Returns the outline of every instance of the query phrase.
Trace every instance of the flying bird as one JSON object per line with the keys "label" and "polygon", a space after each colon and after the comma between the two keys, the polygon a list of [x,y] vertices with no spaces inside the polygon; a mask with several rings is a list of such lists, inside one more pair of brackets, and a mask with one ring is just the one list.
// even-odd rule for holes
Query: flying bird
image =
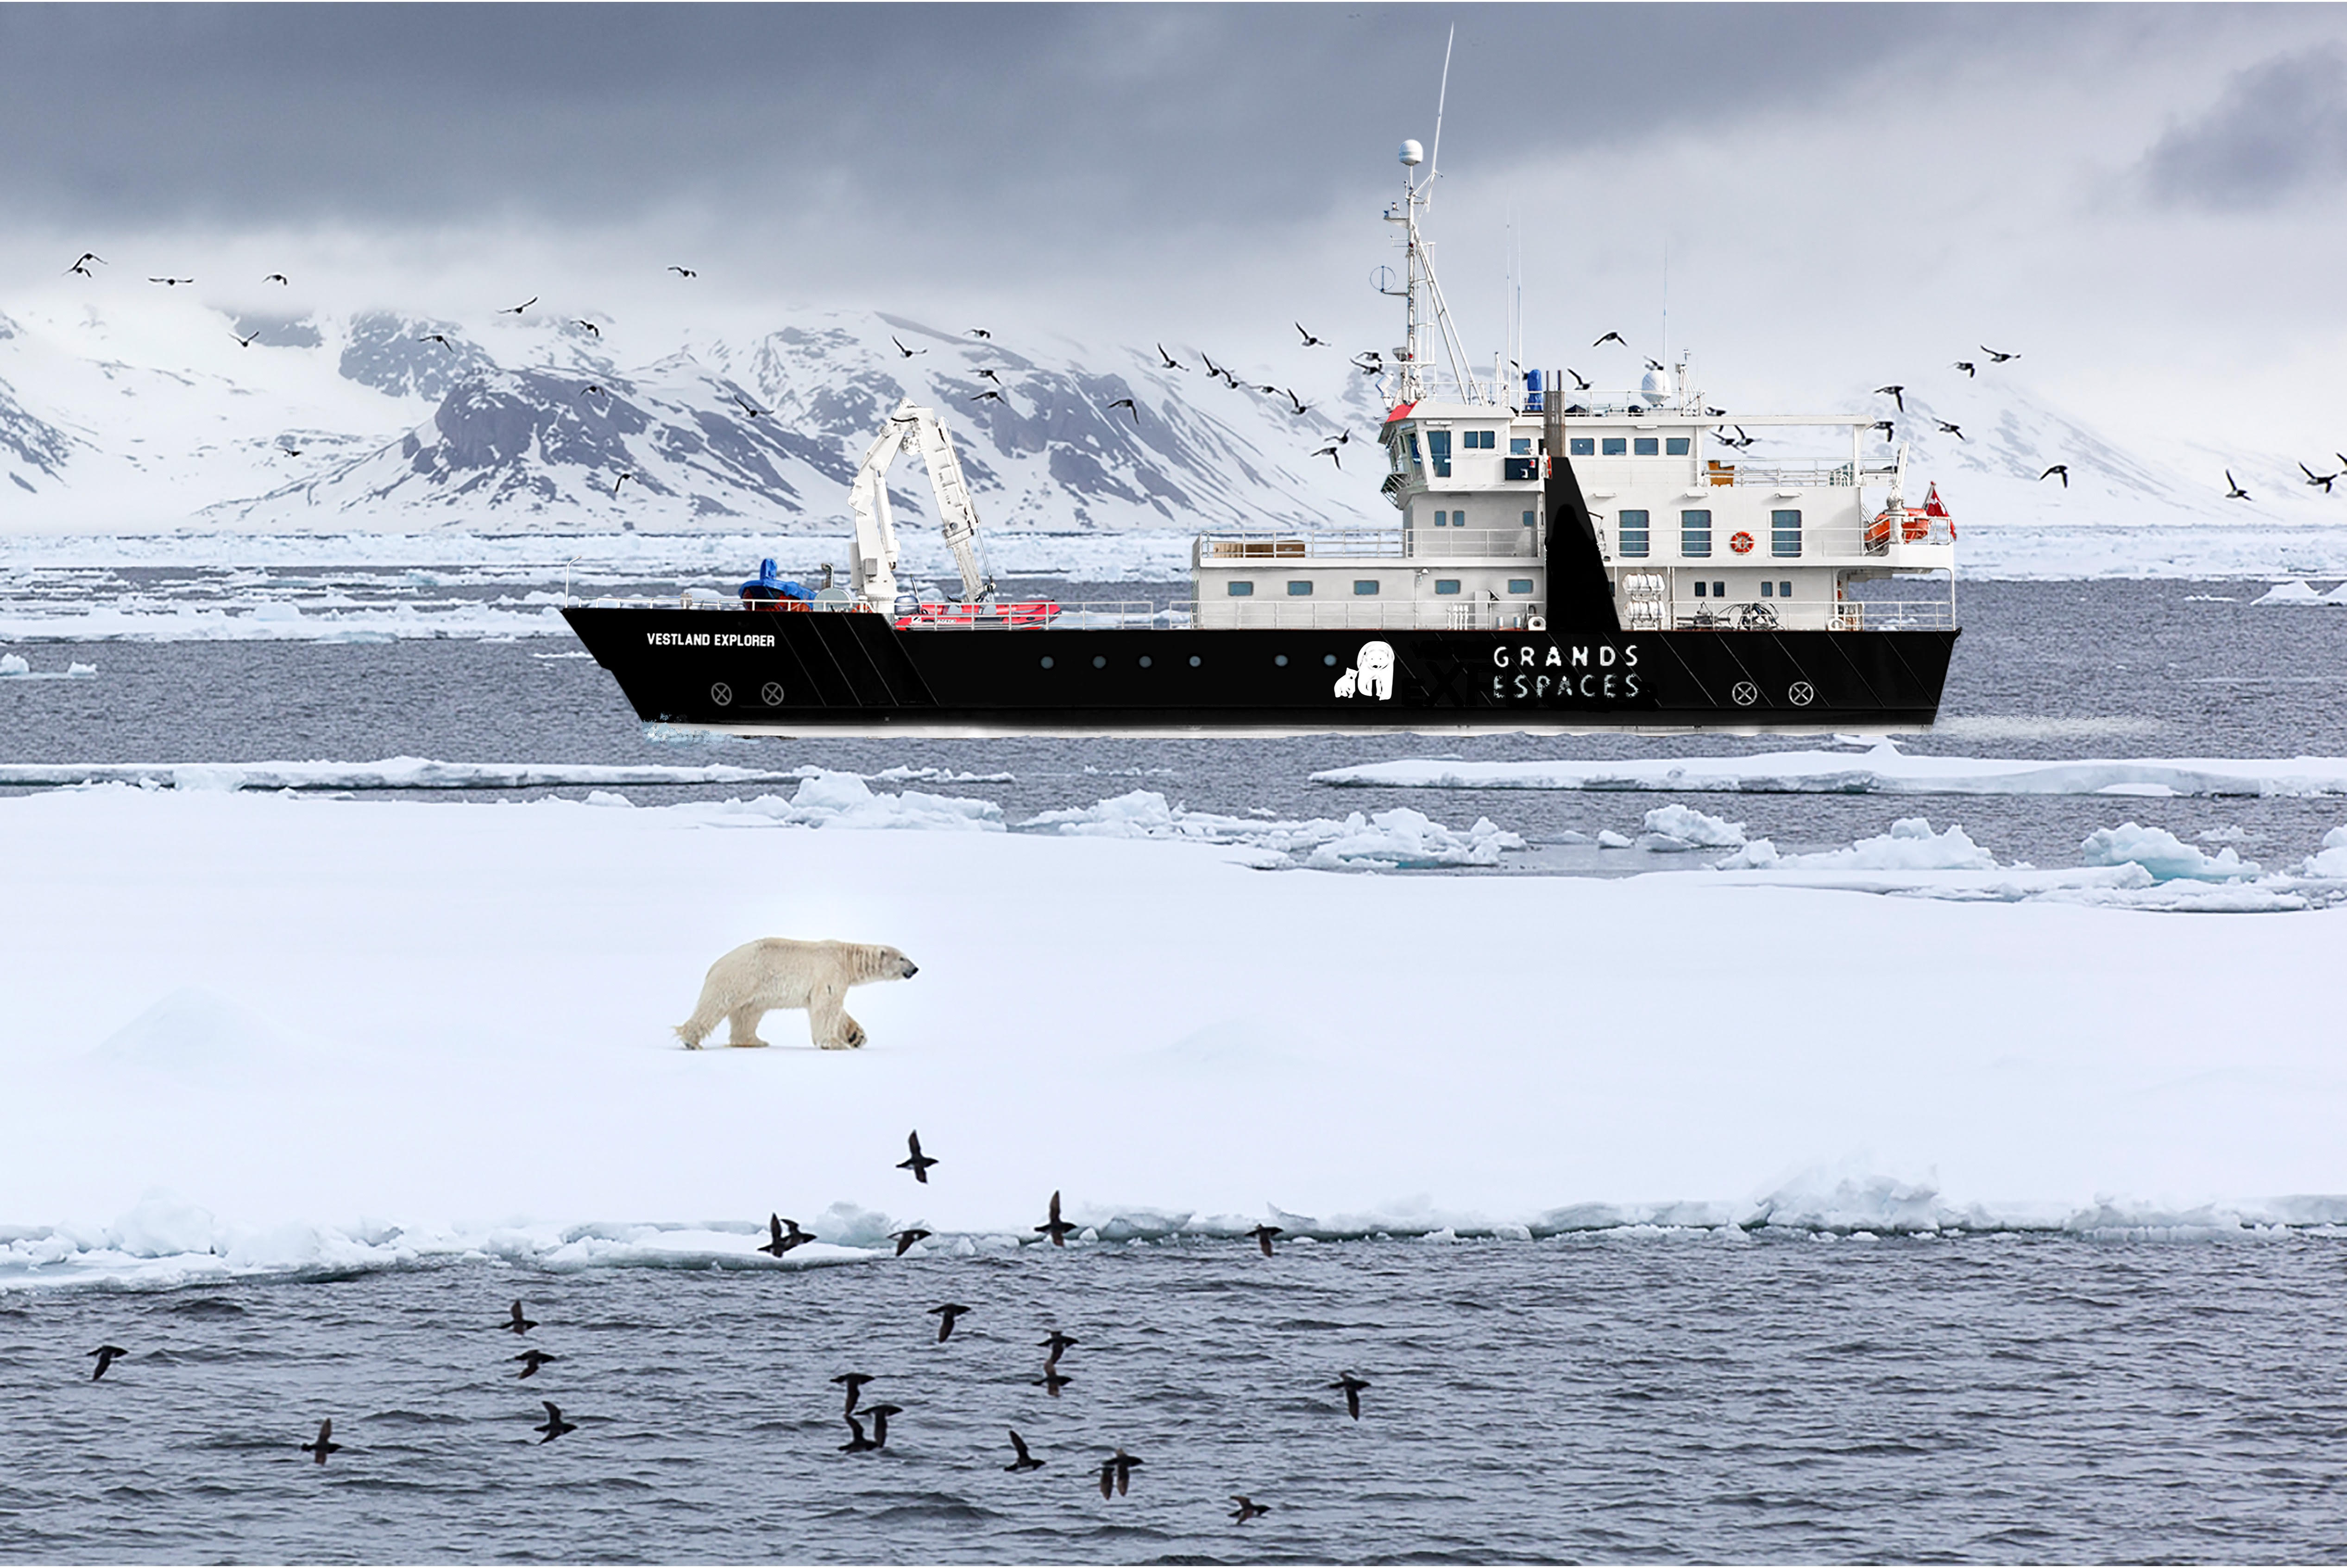
{"label": "flying bird", "polygon": [[998,385],[1004,384],[997,372],[991,368],[980,368],[975,373],[979,377],[992,381]]}
{"label": "flying bird", "polygon": [[1100,1474],[1100,1491],[1104,1500],[1112,1494],[1122,1496],[1128,1491],[1132,1470],[1144,1462],[1140,1458],[1129,1455],[1120,1446],[1112,1456],[1103,1461]]}
{"label": "flying bird", "polygon": [[531,1430],[545,1433],[540,1444],[549,1443],[564,1434],[578,1430],[577,1425],[564,1420],[559,1407],[551,1401],[541,1400],[547,1414],[547,1421]]}
{"label": "flying bird", "polygon": [[232,334],[241,348],[249,348],[261,335],[261,329],[256,329],[247,336],[238,337]]}
{"label": "flying bird", "polygon": [[1291,388],[1286,390],[1286,395],[1293,405],[1293,411],[1296,415],[1300,416],[1308,411],[1310,405],[1304,405]]}
{"label": "flying bird", "polygon": [[1303,328],[1300,323],[1296,323],[1296,326],[1303,340],[1301,346],[1327,346],[1327,340],[1320,339]]}
{"label": "flying bird", "polygon": [[1600,346],[1609,341],[1621,344],[1626,348],[1626,342],[1618,332],[1610,331],[1593,343],[1592,347]]}
{"label": "flying bird", "polygon": [[600,340],[600,328],[595,323],[582,319],[574,319],[574,324],[582,328]]}
{"label": "flying bird", "polygon": [[989,389],[972,397],[969,401],[1004,401],[1002,393],[998,390]]}
{"label": "flying bird", "polygon": [[279,449],[289,456],[297,456],[302,455],[303,448],[285,445],[281,442]]}
{"label": "flying bird", "polygon": [[282,286],[290,286],[290,279],[284,274],[276,272],[265,275],[263,282],[278,283]]}
{"label": "flying bird", "polygon": [[1326,1387],[1343,1389],[1348,1413],[1352,1419],[1358,1420],[1360,1414],[1359,1392],[1372,1386],[1368,1380],[1359,1378],[1350,1372],[1342,1372],[1338,1381]]}
{"label": "flying bird", "polygon": [[1059,1372],[1056,1364],[1047,1362],[1042,1378],[1035,1380],[1036,1385],[1044,1387],[1049,1396],[1055,1399],[1059,1397],[1061,1389],[1072,1381],[1071,1378]]}
{"label": "flying bird", "polygon": [[323,1466],[331,1453],[341,1450],[343,1445],[331,1441],[332,1419],[323,1419],[314,1442],[296,1446],[300,1450],[313,1454],[316,1464]]}
{"label": "flying bird", "polygon": [[195,281],[191,278],[168,277],[149,277],[149,282],[175,287],[183,284],[190,284]]}
{"label": "flying bird", "polygon": [[557,1356],[532,1348],[510,1359],[525,1364],[524,1370],[518,1375],[518,1378],[528,1378],[535,1376],[543,1365],[559,1359]]}
{"label": "flying bird", "polygon": [[969,1306],[949,1302],[929,1309],[927,1315],[940,1316],[937,1342],[943,1343],[948,1339],[959,1317],[972,1310]]}
{"label": "flying bird", "polygon": [[993,334],[988,329],[979,328],[972,328],[969,330],[969,334],[984,340],[990,341]]}
{"label": "flying bird", "polygon": [[1660,372],[1665,369],[1664,365],[1659,362],[1651,358],[1645,358],[1644,362],[1648,371]]}
{"label": "flying bird", "polygon": [[1564,372],[1574,380],[1576,391],[1587,391],[1591,389],[1592,384],[1576,371],[1568,366]]}
{"label": "flying bird", "polygon": [[1201,359],[1210,377],[1225,377],[1227,373],[1214,364],[1210,356],[1205,355],[1201,350]]}
{"label": "flying bird", "polygon": [[608,397],[609,394],[605,388],[599,384],[589,384],[582,388],[581,396],[589,395]]}
{"label": "flying bird", "polygon": [[1263,394],[1267,395],[1278,393],[1281,389],[1275,385],[1267,384],[1258,384],[1254,389]]}
{"label": "flying bird", "polygon": [[1012,1462],[1003,1467],[1007,1471],[1019,1472],[1041,1468],[1045,1462],[1032,1456],[1026,1442],[1015,1430],[1008,1430],[1010,1441],[1017,1456]]}
{"label": "flying bird", "polygon": [[2006,353],[1994,350],[1983,343],[1980,351],[1988,355],[1993,364],[2002,364],[2020,357],[2019,353]]}
{"label": "flying bird", "polygon": [[613,494],[615,497],[619,495],[621,487],[627,481],[635,477],[631,472],[620,472],[614,480]]}
{"label": "flying bird", "polygon": [[2299,466],[2307,477],[2304,482],[2311,487],[2319,487],[2327,494],[2332,493],[2332,487],[2334,480],[2341,477],[2338,473],[2328,476],[2318,475],[2301,462]]}
{"label": "flying bird", "polygon": [[521,315],[526,310],[538,302],[539,296],[533,296],[514,307],[501,309],[495,313],[512,313]]}
{"label": "flying bird", "polygon": [[1264,1256],[1270,1257],[1274,1255],[1272,1243],[1274,1238],[1284,1234],[1284,1228],[1266,1223],[1258,1225],[1246,1234],[1255,1239]]}
{"label": "flying bird", "polygon": [[693,279],[699,276],[696,270],[672,264],[666,269],[679,274],[682,279]]}
{"label": "flying bird", "polygon": [[1268,1513],[1271,1510],[1269,1506],[1255,1503],[1244,1494],[1232,1494],[1232,1499],[1238,1506],[1231,1516],[1235,1522],[1242,1524],[1256,1517]]}
{"label": "flying bird", "polygon": [[902,1257],[914,1244],[930,1237],[932,1233],[925,1229],[915,1227],[891,1233],[890,1238],[897,1243],[895,1256]]}
{"label": "flying bird", "polygon": [[770,415],[772,411],[763,409],[752,404],[736,393],[733,399],[740,405],[749,418],[753,420],[758,417]]}
{"label": "flying bird", "polygon": [[1337,469],[1341,472],[1341,458],[1335,446],[1328,446],[1314,452],[1313,457],[1328,457]]}
{"label": "flying bird", "polygon": [[2240,487],[2227,469],[2226,476],[2229,487],[2226,498],[2251,499],[2250,493]]}
{"label": "flying bird", "polygon": [[829,1379],[832,1383],[844,1385],[846,1389],[846,1399],[843,1414],[852,1413],[856,1408],[863,1387],[874,1379],[874,1376],[858,1372],[849,1372],[835,1376]]}
{"label": "flying bird", "polygon": [[2048,467],[2039,476],[2039,483],[2045,477],[2059,476],[2063,487],[2067,490],[2067,465],[2057,464]]}
{"label": "flying bird", "polygon": [[97,1359],[92,1377],[93,1381],[102,1378],[109,1368],[114,1360],[127,1355],[127,1351],[120,1348],[110,1345],[103,1345],[97,1348],[86,1354]]}
{"label": "flying bird", "polygon": [[1167,354],[1161,343],[1155,345],[1165,368],[1187,370],[1188,366]]}
{"label": "flying bird", "polygon": [[1056,1365],[1065,1350],[1077,1345],[1080,1341],[1054,1328],[1047,1338],[1040,1343],[1049,1351],[1047,1365]]}
{"label": "flying bird", "polygon": [[87,277],[95,277],[87,269],[87,262],[97,261],[100,264],[107,264],[103,259],[93,252],[85,251],[66,270],[68,274],[77,273]]}
{"label": "flying bird", "polygon": [[1135,402],[1131,396],[1112,401],[1108,406],[1111,410],[1120,405],[1127,408],[1136,427],[1138,424],[1138,413]]}
{"label": "flying bird", "polygon": [[1900,411],[1903,415],[1903,384],[1881,386],[1874,389],[1877,395],[1886,395],[1893,396],[1894,402]]}
{"label": "flying bird", "polygon": [[794,1219],[786,1220],[776,1214],[770,1214],[770,1240],[756,1249],[779,1258],[796,1246],[817,1239],[810,1233],[803,1232]]}
{"label": "flying bird", "polygon": [[1976,377],[1976,364],[1973,362],[1959,361],[1953,363],[1953,367],[1963,372],[1970,378]]}
{"label": "flying bird", "polygon": [[1066,1235],[1080,1228],[1063,1220],[1061,1214],[1061,1194],[1056,1189],[1050,1199],[1048,1223],[1032,1228],[1036,1234],[1048,1235],[1053,1245],[1063,1247]]}
{"label": "flying bird", "polygon": [[509,1320],[499,1326],[518,1335],[526,1333],[538,1325],[535,1320],[528,1319],[525,1316],[522,1300],[517,1299],[511,1304]]}
{"label": "flying bird", "polygon": [[843,1417],[851,1430],[851,1438],[848,1442],[840,1446],[840,1452],[860,1452],[870,1451],[877,1446],[866,1435],[863,1425],[853,1414]]}
{"label": "flying bird", "polygon": [[425,334],[415,340],[421,342],[434,342],[439,343],[446,351],[454,352],[454,345],[445,334],[436,333]]}
{"label": "flying bird", "polygon": [[885,1403],[866,1408],[866,1413],[873,1422],[872,1446],[875,1450],[886,1448],[887,1438],[887,1420],[890,1416],[902,1413],[902,1408]]}
{"label": "flying bird", "polygon": [[929,352],[927,348],[917,350],[907,347],[893,333],[890,340],[902,356],[908,358]]}
{"label": "flying bird", "polygon": [[1937,421],[1938,426],[1941,432],[1956,436],[1961,440],[1967,439],[1959,426],[1953,424],[1943,421]]}
{"label": "flying bird", "polygon": [[1887,443],[1895,439],[1895,430],[1894,422],[1888,420],[1874,422],[1870,427],[1882,432],[1882,438]]}

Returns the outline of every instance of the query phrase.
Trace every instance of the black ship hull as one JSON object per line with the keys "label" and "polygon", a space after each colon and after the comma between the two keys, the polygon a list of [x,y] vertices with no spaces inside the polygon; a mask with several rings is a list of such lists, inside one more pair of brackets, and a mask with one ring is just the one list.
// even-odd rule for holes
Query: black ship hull
{"label": "black ship hull", "polygon": [[1940,630],[1531,631],[1395,629],[1306,630],[903,630],[875,613],[569,607],[564,617],[644,721],[778,736],[850,735],[1457,733],[1626,732],[1831,733],[1918,729],[1933,723],[1958,631]]}

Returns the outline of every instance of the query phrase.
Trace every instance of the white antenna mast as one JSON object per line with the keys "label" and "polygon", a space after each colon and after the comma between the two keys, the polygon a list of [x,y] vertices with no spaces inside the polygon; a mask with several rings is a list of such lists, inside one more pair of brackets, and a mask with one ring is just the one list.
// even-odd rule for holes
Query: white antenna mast
{"label": "white antenna mast", "polygon": [[1428,177],[1424,210],[1430,212],[1434,181],[1439,178],[1439,158],[1440,131],[1447,95],[1447,80],[1455,38],[1455,23],[1447,36],[1445,59],[1438,97],[1438,110]]}

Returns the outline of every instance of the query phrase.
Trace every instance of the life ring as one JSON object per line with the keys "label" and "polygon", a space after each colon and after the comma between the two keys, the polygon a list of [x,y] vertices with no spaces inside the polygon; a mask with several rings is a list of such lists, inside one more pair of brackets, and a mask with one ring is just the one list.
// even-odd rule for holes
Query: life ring
{"label": "life ring", "polygon": [[1738,530],[1731,536],[1728,541],[1729,547],[1733,552],[1738,555],[1748,554],[1753,549],[1755,541],[1751,534],[1746,531]]}

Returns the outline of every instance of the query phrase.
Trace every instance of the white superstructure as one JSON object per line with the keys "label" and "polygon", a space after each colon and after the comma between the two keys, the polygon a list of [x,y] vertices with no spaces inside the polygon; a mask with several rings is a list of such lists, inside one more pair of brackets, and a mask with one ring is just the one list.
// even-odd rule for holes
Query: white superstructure
{"label": "white superstructure", "polygon": [[[1952,626],[1953,525],[1933,495],[1909,507],[1904,448],[1870,438],[1880,422],[1850,415],[1727,417],[1706,405],[1684,354],[1673,370],[1652,360],[1639,387],[1608,391],[1541,371],[1478,377],[1461,351],[1419,227],[1432,179],[1418,179],[1419,145],[1404,143],[1405,193],[1387,212],[1404,249],[1405,337],[1389,360],[1374,355],[1391,410],[1382,429],[1383,493],[1399,515],[1394,526],[1368,529],[1235,531],[1200,537],[1194,545],[1194,624],[1202,628],[1296,626],[1490,628],[1543,626],[1549,607],[1545,485],[1552,456],[1571,459],[1624,630],[1857,630]],[[1774,444],[1802,429],[1829,455],[1799,461],[1747,458],[1744,436]],[[1561,432],[1563,453],[1547,450],[1552,431]]]}

